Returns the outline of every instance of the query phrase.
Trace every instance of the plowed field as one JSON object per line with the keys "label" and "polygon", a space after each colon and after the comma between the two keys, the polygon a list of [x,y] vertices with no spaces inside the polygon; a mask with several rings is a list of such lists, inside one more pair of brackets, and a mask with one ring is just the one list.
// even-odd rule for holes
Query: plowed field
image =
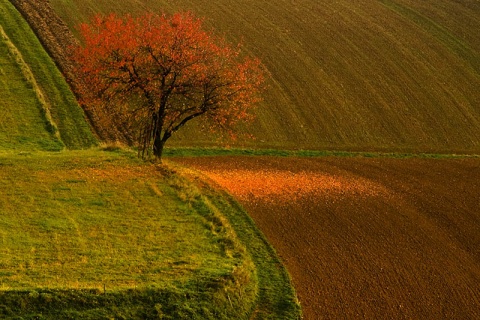
{"label": "plowed field", "polygon": [[480,319],[480,159],[401,159],[333,158],[216,157],[211,158],[182,158],[174,161],[194,167],[232,194],[241,202],[282,258],[292,277],[306,319],[376,318],[385,319]]}
{"label": "plowed field", "polygon": [[[42,16],[56,12],[75,33],[75,25],[89,19],[95,12],[140,14],[145,11],[166,12],[191,11],[205,19],[205,24],[215,32],[226,37],[231,44],[243,43],[244,53],[258,57],[265,67],[267,88],[263,95],[264,101],[255,112],[257,117],[253,125],[239,128],[240,133],[252,134],[256,139],[238,139],[233,146],[250,148],[344,150],[352,151],[451,152],[480,153],[480,35],[480,2],[476,0],[377,0],[373,1],[331,0],[278,0],[274,1],[234,0],[49,0],[10,0],[19,6],[30,7],[30,15]],[[203,122],[194,120],[174,135],[169,143],[179,146],[219,146],[218,142],[212,141],[211,133],[200,131]],[[51,17],[34,29],[39,33],[46,32],[50,34],[56,48],[71,35],[54,36],[65,29],[55,29],[56,20]],[[46,2],[50,2],[54,10],[45,10]],[[22,5],[26,2],[37,4],[32,6]]]}

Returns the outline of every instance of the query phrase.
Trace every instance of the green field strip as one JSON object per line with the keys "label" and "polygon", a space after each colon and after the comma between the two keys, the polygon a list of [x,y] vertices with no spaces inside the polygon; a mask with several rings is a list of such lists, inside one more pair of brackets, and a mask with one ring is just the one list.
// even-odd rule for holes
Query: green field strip
{"label": "green field strip", "polygon": [[56,128],[49,115],[47,106],[28,67],[24,62],[21,55],[5,33],[0,24],[0,81],[2,89],[0,92],[0,100],[2,105],[1,112],[2,121],[0,125],[0,149],[34,149],[57,151],[63,148],[63,144],[56,133]]}
{"label": "green field strip", "polygon": [[[47,117],[50,117],[52,126],[58,128],[58,133],[67,148],[76,149],[87,148],[97,143],[91,132],[84,115],[68,85],[53,61],[45,51],[33,32],[20,14],[8,0],[1,0],[0,4],[0,20],[5,34],[21,56],[22,63],[24,68],[28,69],[33,79],[34,86],[46,112]],[[19,94],[15,97],[17,103],[22,103],[23,95]]]}
{"label": "green field strip", "polygon": [[477,158],[480,158],[480,154],[472,154],[468,153],[464,154],[440,153],[417,153],[383,152],[373,152],[359,151],[355,152],[349,151],[320,150],[268,149],[214,148],[204,148],[172,147],[165,150],[164,155],[169,158],[184,157],[197,157],[220,156],[262,156],[285,157],[349,157],[372,158],[399,158],[403,159],[408,158],[433,159]]}
{"label": "green field strip", "polygon": [[[279,258],[275,250],[269,243],[266,238],[249,215],[235,199],[231,195],[224,191],[220,191],[216,188],[201,182],[203,193],[209,203],[217,208],[222,208],[222,215],[228,219],[230,225],[234,230],[240,241],[245,244],[246,250],[251,257],[256,270],[257,288],[256,301],[249,317],[250,320],[274,320],[278,319],[293,320],[302,319],[302,314],[301,307],[298,301],[290,276]],[[197,172],[192,172],[191,169],[187,169],[185,174],[193,178],[197,183],[205,179]],[[178,168],[177,163],[172,166]],[[220,192],[221,196],[217,196]]]}

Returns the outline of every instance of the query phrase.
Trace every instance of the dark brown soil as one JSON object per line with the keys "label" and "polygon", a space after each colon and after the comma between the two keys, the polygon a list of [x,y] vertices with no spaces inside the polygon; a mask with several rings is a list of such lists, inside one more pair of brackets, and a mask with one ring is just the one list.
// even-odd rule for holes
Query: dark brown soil
{"label": "dark brown soil", "polygon": [[480,319],[480,159],[439,160],[417,159],[313,158],[224,157],[209,158],[175,159],[181,163],[196,168],[238,198],[262,230],[283,260],[292,277],[306,319]]}
{"label": "dark brown soil", "polygon": [[58,16],[52,8],[48,0],[9,0],[25,18],[47,51],[53,58],[60,70],[65,74],[67,81],[72,82],[74,78],[73,71],[73,67],[68,57],[68,48],[78,44],[78,42],[65,24]]}

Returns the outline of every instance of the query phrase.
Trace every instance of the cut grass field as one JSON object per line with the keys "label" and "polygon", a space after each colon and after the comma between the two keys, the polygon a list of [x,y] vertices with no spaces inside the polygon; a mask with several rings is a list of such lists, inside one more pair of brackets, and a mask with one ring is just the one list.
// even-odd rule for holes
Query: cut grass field
{"label": "cut grass field", "polygon": [[278,252],[291,275],[306,319],[476,319],[480,317],[480,228],[480,159],[446,159],[335,157],[297,158],[221,156],[216,157],[178,158],[173,160],[197,169],[240,201]]}
{"label": "cut grass field", "polygon": [[[257,121],[245,131],[254,134],[255,140],[238,140],[234,145],[252,148],[304,149],[449,153],[480,153],[480,39],[474,31],[480,29],[480,5],[475,0],[459,1],[435,0],[420,1],[406,0],[388,0],[363,2],[318,0],[270,1],[225,0],[210,2],[195,0],[126,0],[121,3],[111,0],[51,0],[53,7],[74,31],[74,25],[87,19],[95,12],[115,12],[136,14],[148,10],[157,12],[191,10],[206,20],[207,25],[233,42],[243,41],[247,54],[258,56],[265,65],[269,86],[265,94],[265,100],[257,112]],[[183,146],[205,146],[218,145],[208,134],[200,135],[194,125],[189,130],[180,133],[170,145]]]}
{"label": "cut grass field", "polygon": [[45,51],[29,26],[8,0],[0,0],[0,82],[1,86],[0,101],[2,121],[0,125],[0,149],[39,150],[59,150],[65,147],[72,149],[81,149],[90,147],[96,143],[82,112],[75,98],[55,64]]}
{"label": "cut grass field", "polygon": [[16,316],[39,317],[43,319],[73,318],[94,319],[109,317],[135,319],[151,319],[163,315],[166,319],[193,318],[217,319],[248,318],[298,318],[299,311],[288,277],[273,252],[244,212],[231,201],[205,187],[197,186],[182,176],[182,168],[151,165],[136,159],[134,154],[122,152],[105,152],[92,150],[79,152],[39,153],[0,153],[0,315],[2,319]]}

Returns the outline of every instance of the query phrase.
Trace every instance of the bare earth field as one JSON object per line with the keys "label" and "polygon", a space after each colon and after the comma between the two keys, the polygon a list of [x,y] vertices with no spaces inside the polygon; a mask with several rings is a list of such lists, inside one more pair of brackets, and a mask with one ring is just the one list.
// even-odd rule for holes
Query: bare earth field
{"label": "bare earth field", "polygon": [[292,277],[306,319],[358,318],[411,319],[480,319],[480,159],[427,159],[341,158],[205,157],[175,159],[175,161],[195,168],[232,194],[241,202],[282,258]]}

